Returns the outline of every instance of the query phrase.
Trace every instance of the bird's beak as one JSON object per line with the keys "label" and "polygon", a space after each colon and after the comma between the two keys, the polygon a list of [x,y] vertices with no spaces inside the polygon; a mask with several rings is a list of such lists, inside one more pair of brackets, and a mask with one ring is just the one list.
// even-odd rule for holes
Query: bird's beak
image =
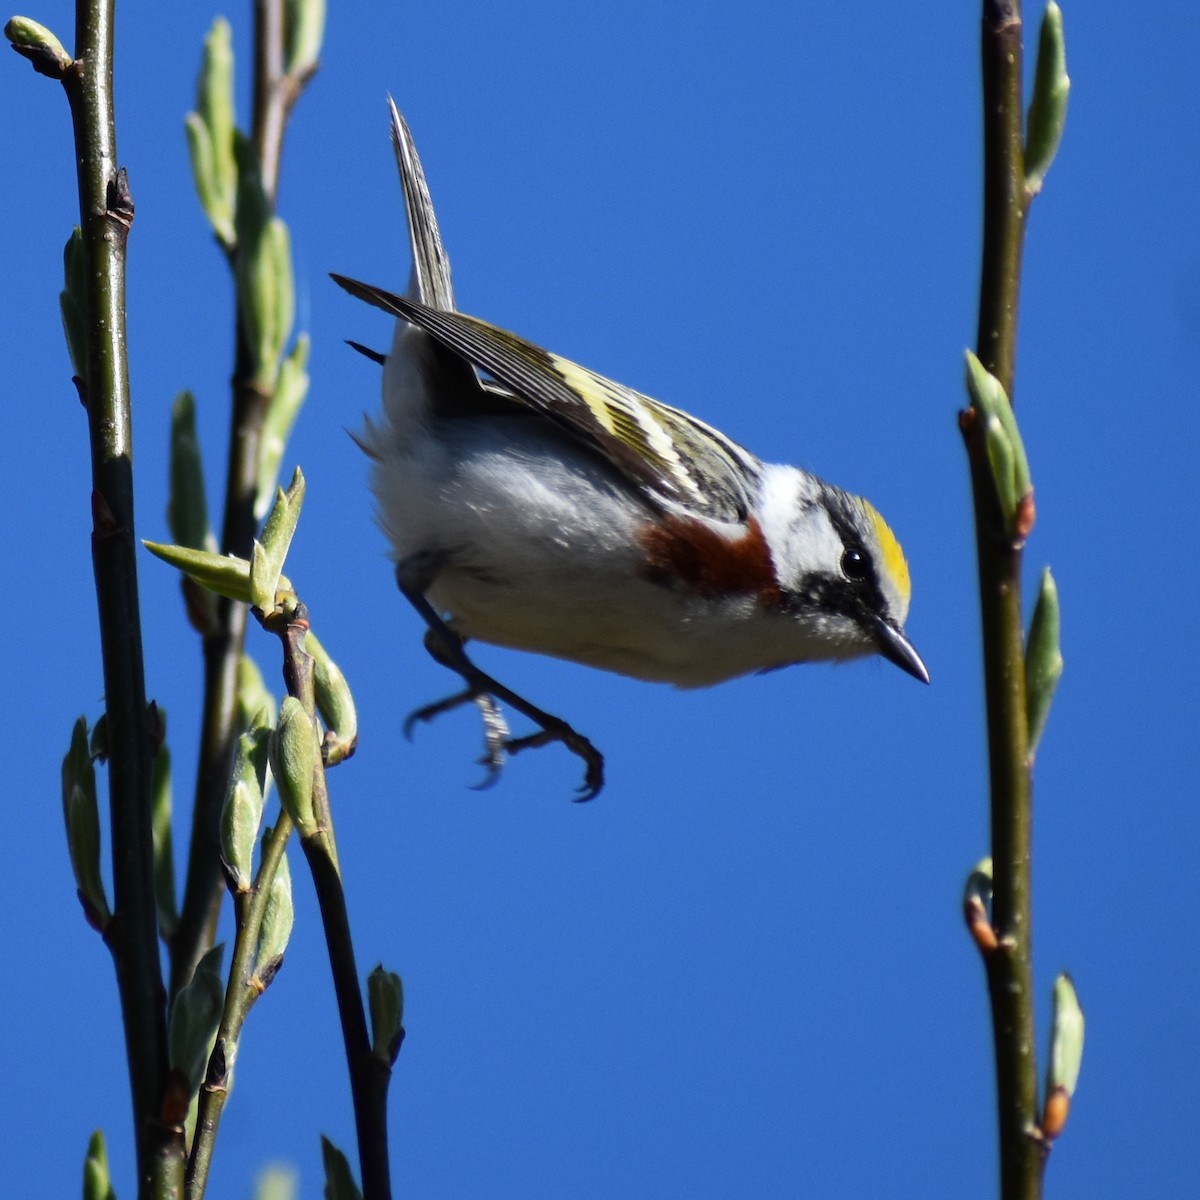
{"label": "bird's beak", "polygon": [[930,682],[928,671],[916,650],[899,627],[881,619],[875,629],[876,643],[880,654],[903,670],[926,684]]}

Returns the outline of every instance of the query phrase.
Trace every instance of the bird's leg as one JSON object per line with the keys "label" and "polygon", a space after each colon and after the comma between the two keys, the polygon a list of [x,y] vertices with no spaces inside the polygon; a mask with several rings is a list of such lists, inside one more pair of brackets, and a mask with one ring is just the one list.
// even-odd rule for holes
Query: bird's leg
{"label": "bird's leg", "polygon": [[[405,722],[406,735],[415,726],[471,701],[479,708],[485,731],[485,752],[482,761],[488,772],[488,784],[498,775],[506,756],[557,741],[585,762],[585,775],[578,800],[591,800],[603,787],[603,758],[590,741],[561,719],[540,709],[475,666],[466,653],[463,639],[446,625],[424,594],[437,568],[424,555],[402,561],[395,571],[400,591],[426,623],[425,646],[434,659],[460,676],[467,687],[461,692],[414,711]],[[505,702],[540,727],[539,732],[521,737],[512,737],[497,701]]]}

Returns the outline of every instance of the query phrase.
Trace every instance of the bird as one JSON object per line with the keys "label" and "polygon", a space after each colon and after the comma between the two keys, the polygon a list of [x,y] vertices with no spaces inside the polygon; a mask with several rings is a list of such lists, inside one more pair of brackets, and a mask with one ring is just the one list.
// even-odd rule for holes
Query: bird
{"label": "bird", "polygon": [[[908,566],[899,542],[874,505],[798,467],[767,463],[705,422],[457,309],[447,258],[425,174],[408,125],[389,95],[391,134],[405,206],[413,267],[403,296],[335,273],[330,277],[347,292],[397,318],[387,355],[349,343],[382,366],[382,410],[355,438],[369,457],[378,520],[390,544],[399,589],[426,623],[429,653],[463,679],[464,689],[411,715],[405,729],[472,701],[483,715],[487,777],[494,779],[509,754],[553,742],[562,743],[585,763],[579,799],[591,799],[604,785],[604,758],[585,736],[479,669],[464,648],[470,640],[543,654],[646,681],[696,688],[799,663],[880,655],[925,684],[930,674],[904,630],[911,590]],[[502,714],[502,703],[529,717],[538,731],[514,738]]]}

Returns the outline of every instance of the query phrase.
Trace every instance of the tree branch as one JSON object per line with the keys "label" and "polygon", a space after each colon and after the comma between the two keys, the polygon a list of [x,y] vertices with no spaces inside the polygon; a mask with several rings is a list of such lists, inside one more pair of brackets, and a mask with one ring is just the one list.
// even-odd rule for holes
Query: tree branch
{"label": "tree branch", "polygon": [[132,425],[125,324],[125,257],[134,210],[125,172],[117,166],[112,83],[114,0],[78,0],[76,11],[76,58],[63,77],[74,126],[81,228],[86,266],[87,377],[82,390],[88,413],[92,466],[92,551],[97,594],[107,716],[114,894],[114,913],[104,935],[114,959],[120,995],[131,1084],[140,1195],[171,1195],[182,1178],[182,1132],[160,1120],[168,1062],[163,981],[158,955],[151,818],[154,745],[146,701],[136,563],[132,462]]}
{"label": "tree branch", "polygon": [[[969,409],[959,417],[970,460],[976,522],[988,736],[993,874],[992,924],[997,943],[985,953],[997,1076],[1001,1193],[1005,1200],[1033,1200],[1040,1195],[1045,1145],[1037,1130],[1037,1077],[1031,949],[1031,852],[1032,792],[1029,760],[1021,589],[1023,531],[1014,536],[1005,530],[985,444],[983,422]],[[1029,197],[1026,189],[1022,137],[1022,27],[1018,0],[984,0],[982,27],[984,170],[984,223],[977,353],[984,365],[1013,397],[1021,259]]]}

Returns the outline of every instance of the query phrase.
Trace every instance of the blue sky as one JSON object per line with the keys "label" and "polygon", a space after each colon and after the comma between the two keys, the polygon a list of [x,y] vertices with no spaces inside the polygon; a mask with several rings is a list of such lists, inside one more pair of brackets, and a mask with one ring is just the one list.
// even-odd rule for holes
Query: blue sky
{"label": "blue sky", "polygon": [[[309,493],[288,570],[354,689],[361,716],[360,753],[331,779],[360,965],[382,961],[406,980],[408,1037],[394,1075],[391,1123],[397,1194],[424,1197],[986,1196],[995,1178],[990,1031],[981,969],[957,915],[963,877],[987,848],[977,608],[966,470],[958,432],[963,350],[974,338],[979,231],[977,7],[940,1],[896,17],[885,5],[547,5],[331,4],[323,69],[299,106],[285,149],[279,206],[293,233],[302,326],[313,333],[312,391],[286,459],[304,467]],[[1181,1195],[1195,1184],[1192,1138],[1200,1106],[1196,939],[1187,912],[1198,855],[1196,378],[1200,369],[1200,249],[1196,6],[1168,0],[1153,17],[1077,3],[1064,8],[1072,94],[1066,138],[1029,225],[1016,398],[1039,501],[1027,577],[1049,562],[1061,586],[1065,671],[1036,772],[1035,951],[1043,1056],[1053,974],[1072,970],[1089,1020],[1077,1107],[1049,1165],[1048,1196]],[[492,791],[475,792],[478,729],[466,712],[402,740],[403,716],[454,685],[422,652],[419,623],[396,596],[357,450],[345,432],[377,405],[377,371],[341,340],[387,345],[387,323],[329,282],[330,269],[399,289],[409,270],[383,102],[389,89],[409,118],[429,175],[463,307],[704,418],[766,457],[795,462],[874,500],[906,546],[915,586],[908,630],[934,677],[926,689],[884,662],[799,668],[689,694],[484,647],[479,662],[589,735],[607,753],[609,786],[593,804],[571,805],[577,764],[558,749],[521,757]],[[124,1062],[110,958],[78,912],[61,828],[58,769],[74,717],[102,710],[89,548],[87,446],[56,313],[63,239],[77,218],[67,107],[57,88],[12,55],[0,61],[0,158],[7,164],[3,392],[10,433],[0,444],[9,759],[0,891],[8,1088],[0,1099],[0,1194],[73,1195],[89,1131],[108,1133],[119,1195],[133,1196]],[[210,8],[128,3],[118,14],[118,140],[137,206],[128,267],[139,535],[165,539],[166,430],[175,391],[192,387],[215,494],[231,360],[230,286],[193,194],[182,131]],[[265,1162],[292,1162],[307,1196],[320,1195],[319,1131],[353,1151],[352,1116],[315,898],[296,858],[297,929],[281,975],[250,1018],[209,1194],[240,1197]],[[195,759],[199,657],[170,571],[141,558],[148,689],[169,712],[178,810],[186,812]],[[47,0],[31,12],[70,43],[71,4]],[[246,63],[248,4],[227,12]],[[274,677],[276,648],[260,634],[250,648]]]}

